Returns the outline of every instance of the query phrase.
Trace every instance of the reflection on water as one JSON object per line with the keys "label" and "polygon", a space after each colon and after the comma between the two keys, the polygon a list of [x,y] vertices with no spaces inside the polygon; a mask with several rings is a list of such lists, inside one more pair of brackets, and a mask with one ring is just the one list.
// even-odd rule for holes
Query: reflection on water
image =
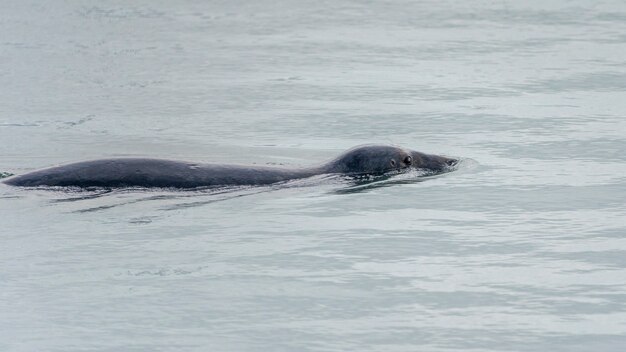
{"label": "reflection on water", "polygon": [[621,351],[626,343],[626,225],[624,221],[626,133],[626,8],[621,1],[460,2],[456,1],[332,2],[304,3],[288,0],[279,2],[149,2],[86,4],[39,1],[3,4],[0,17],[0,143],[0,177],[67,162],[108,157],[142,156],[196,161],[301,167],[323,162],[358,144],[391,143],[427,153],[465,157],[456,171],[439,175],[405,174],[380,179],[356,180],[321,176],[274,186],[184,191],[135,189],[83,191],[15,188],[0,184],[0,286],[0,351],[81,350],[366,351]]}

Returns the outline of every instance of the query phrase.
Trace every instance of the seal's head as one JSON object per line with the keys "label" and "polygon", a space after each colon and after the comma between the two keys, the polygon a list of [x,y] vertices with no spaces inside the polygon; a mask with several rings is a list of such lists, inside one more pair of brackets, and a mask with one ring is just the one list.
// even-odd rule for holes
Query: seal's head
{"label": "seal's head", "polygon": [[426,154],[393,146],[368,145],[353,148],[329,163],[330,172],[350,174],[382,174],[390,172],[398,172],[407,171],[411,169],[423,169],[434,172],[441,172],[456,164],[458,160],[435,155]]}

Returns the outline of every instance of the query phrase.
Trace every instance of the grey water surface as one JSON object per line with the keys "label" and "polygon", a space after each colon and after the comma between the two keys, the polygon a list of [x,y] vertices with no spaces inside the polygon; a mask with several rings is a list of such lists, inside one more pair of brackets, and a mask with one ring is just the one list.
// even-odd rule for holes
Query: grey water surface
{"label": "grey water surface", "polygon": [[265,187],[204,191],[142,190],[87,191],[14,188],[0,184],[0,351],[625,351],[626,336],[626,3],[622,1],[163,1],[6,1],[0,1],[0,172],[18,174],[61,163],[104,157],[146,156],[198,161],[299,167],[322,162],[364,142],[394,144],[426,152],[464,158],[458,170],[438,177],[392,180],[358,188],[322,177],[286,187]]}

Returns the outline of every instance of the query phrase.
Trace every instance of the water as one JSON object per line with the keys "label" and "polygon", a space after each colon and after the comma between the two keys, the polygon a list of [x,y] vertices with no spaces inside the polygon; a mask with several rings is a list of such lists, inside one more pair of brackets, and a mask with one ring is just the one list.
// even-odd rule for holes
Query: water
{"label": "water", "polygon": [[476,1],[233,2],[151,1],[96,2],[4,1],[0,18],[0,172],[19,173],[64,162],[115,156],[150,156],[199,161],[301,166],[322,162],[358,143],[391,143],[423,151],[466,158],[459,171],[417,182],[395,182],[348,190],[344,184],[319,180],[297,187],[248,188],[215,193],[127,190],[103,194],[0,187],[0,351],[623,351],[626,341],[626,6],[622,1]]}

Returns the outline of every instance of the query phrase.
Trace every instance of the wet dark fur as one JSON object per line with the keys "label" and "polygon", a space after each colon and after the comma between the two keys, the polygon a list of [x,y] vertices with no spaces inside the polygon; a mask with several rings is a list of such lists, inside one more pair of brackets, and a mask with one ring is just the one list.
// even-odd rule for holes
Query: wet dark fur
{"label": "wet dark fur", "polygon": [[216,164],[208,164],[158,159],[135,158],[107,159],[81,162],[39,170],[23,175],[10,177],[2,182],[10,185],[27,187],[42,186],[107,187],[159,187],[192,188],[212,186],[264,185],[323,174],[368,175],[377,175],[393,172],[401,172],[413,169],[423,169],[435,172],[440,172],[455,164],[457,160],[439,156],[425,154],[392,146],[369,145],[353,148],[332,161],[316,167],[292,169],[273,167],[262,167]]}

